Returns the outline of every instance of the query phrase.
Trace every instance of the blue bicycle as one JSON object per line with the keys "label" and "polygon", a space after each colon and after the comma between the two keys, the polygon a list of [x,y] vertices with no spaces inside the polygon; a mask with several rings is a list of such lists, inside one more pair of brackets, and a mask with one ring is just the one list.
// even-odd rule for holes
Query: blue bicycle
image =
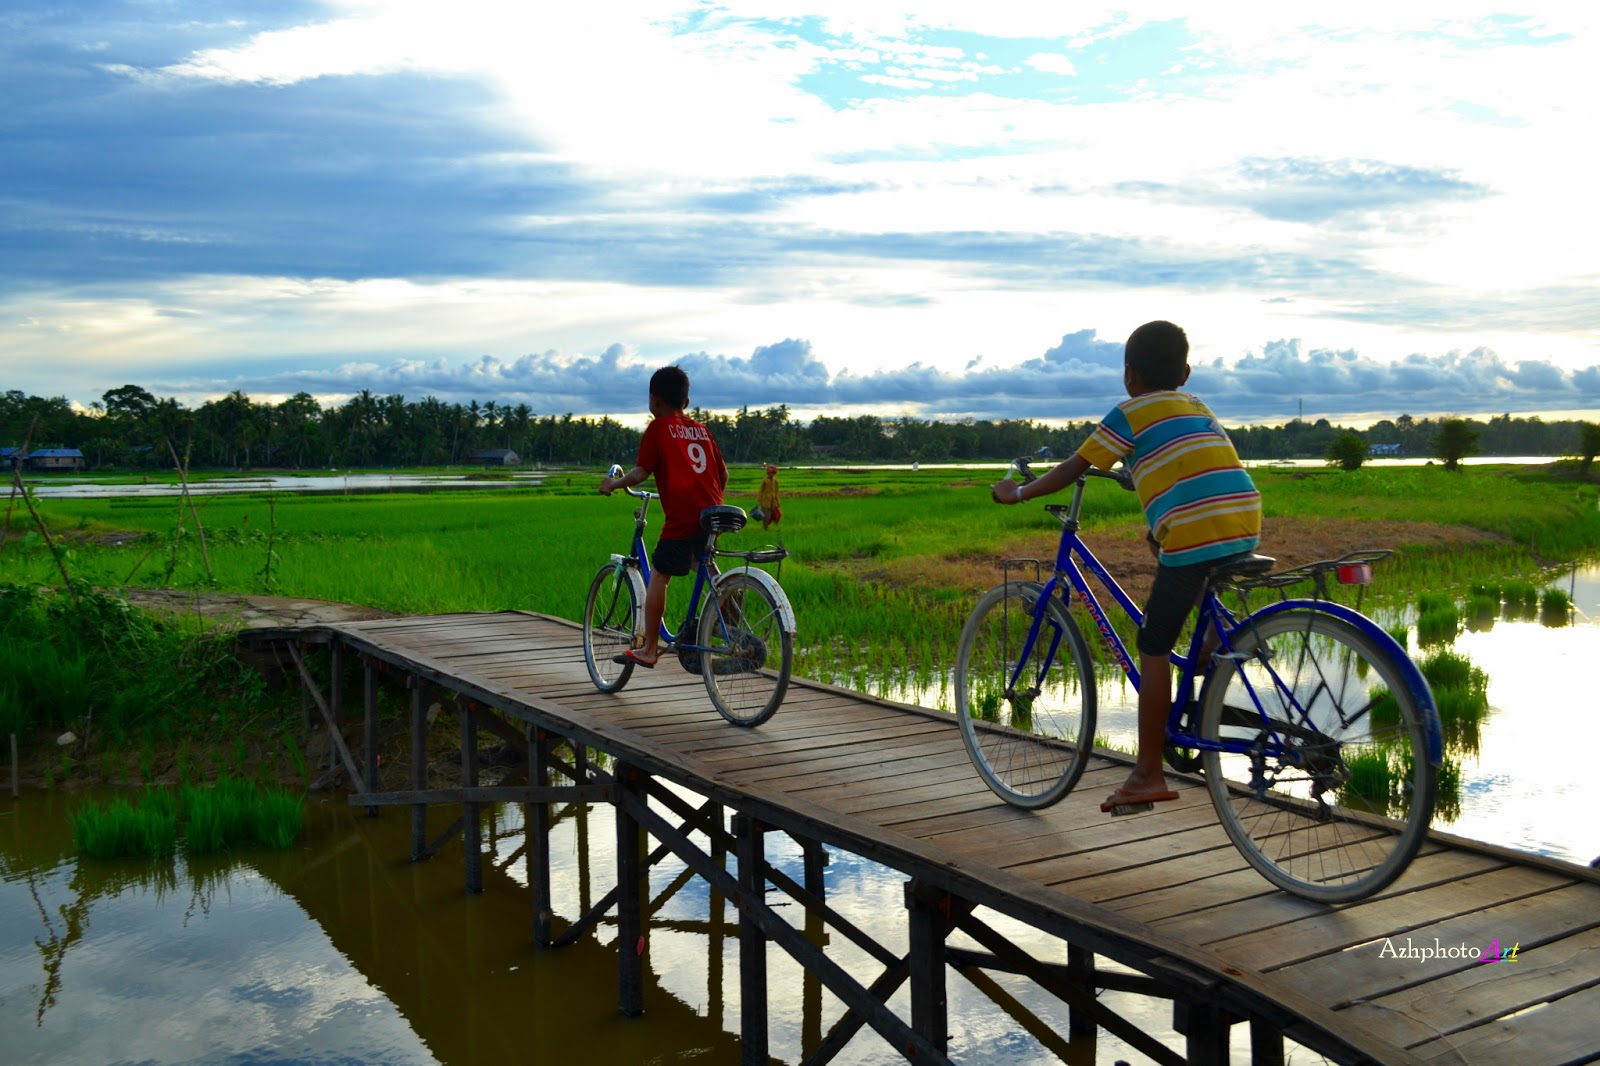
{"label": "blue bicycle", "polygon": [[[740,726],[756,726],[768,720],[780,706],[790,680],[796,627],[794,611],[776,578],[755,566],[779,561],[789,554],[779,546],[741,552],[719,548],[718,537],[743,529],[748,517],[739,506],[721,505],[704,509],[700,521],[710,540],[698,566],[685,618],[674,635],[663,620],[660,631],[663,653],[674,652],[685,669],[701,675],[715,707],[725,719]],[[592,579],[585,604],[583,634],[585,659],[592,681],[601,692],[617,692],[630,680],[635,666],[613,662],[614,656],[642,643],[644,598],[651,572],[644,539],[649,503],[659,494],[630,488],[626,492],[642,501],[634,514],[635,524],[630,555],[613,554]],[[741,565],[724,572],[717,567],[717,560],[738,560]],[[621,466],[612,467],[611,477],[621,477]]]}
{"label": "blue bicycle", "polygon": [[[1328,580],[1361,584],[1370,580],[1371,564],[1392,553],[1368,550],[1271,574],[1274,559],[1249,553],[1218,561],[1208,578],[1186,653],[1171,656],[1179,681],[1167,732],[1166,760],[1179,772],[1201,771],[1217,816],[1244,858],[1276,886],[1307,898],[1332,904],[1365,898],[1394,881],[1416,855],[1433,816],[1443,736],[1429,685],[1401,646],[1372,619],[1330,598]],[[1040,583],[1041,560],[1007,560],[1004,582],[981,597],[962,630],[955,668],[956,706],[967,751],[981,777],[998,796],[1021,807],[1042,808],[1058,801],[1078,782],[1093,746],[1097,703],[1095,665],[1071,604],[1072,594],[1111,657],[1137,690],[1140,673],[1079,565],[1091,572],[1136,627],[1143,614],[1078,536],[1086,478],[1078,479],[1070,504],[1045,506],[1064,526],[1052,577]],[[1249,594],[1277,589],[1279,598],[1251,611]],[[1132,489],[1129,475],[1089,470]],[[1287,589],[1310,583],[1310,597],[1289,598]],[[1026,459],[1018,459],[1011,472],[1031,481]],[[1011,577],[1019,567],[1033,569],[1033,579]],[[1222,592],[1237,596],[1237,610],[1224,605]]]}

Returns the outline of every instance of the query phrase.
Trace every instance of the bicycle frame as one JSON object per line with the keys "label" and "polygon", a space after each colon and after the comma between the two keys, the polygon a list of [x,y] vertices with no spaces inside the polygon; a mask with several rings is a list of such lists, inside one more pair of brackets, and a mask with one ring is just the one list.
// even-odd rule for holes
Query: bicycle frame
{"label": "bicycle frame", "polygon": [[[1087,478],[1078,479],[1070,505],[1051,505],[1045,508],[1064,522],[1052,576],[1044,585],[1033,611],[1028,634],[1008,684],[1014,690],[1037,642],[1051,600],[1066,582],[1080,605],[1088,612],[1102,641],[1137,690],[1141,684],[1140,671],[1084,574],[1085,567],[1101,584],[1135,625],[1142,625],[1143,613],[1079,536],[1081,502]],[[1212,657],[1237,654],[1229,635],[1240,626],[1240,619],[1223,604],[1209,585],[1200,602],[1186,655],[1173,651],[1170,661],[1179,668],[1178,685],[1166,725],[1167,742],[1185,748],[1236,753],[1248,752],[1250,744],[1243,741],[1206,741],[1183,722],[1188,707],[1196,698],[1196,681],[1202,679],[1198,669],[1208,632],[1218,640]],[[1328,600],[1289,599],[1272,604],[1249,617],[1253,619],[1296,608],[1316,610],[1344,619],[1392,653],[1415,696],[1427,712],[1429,761],[1437,766],[1442,760],[1442,736],[1430,689],[1415,665],[1393,637],[1358,612]],[[1244,683],[1264,728],[1267,755],[1298,757],[1278,739],[1259,696],[1245,679]],[[1056,633],[1040,670],[1048,670],[1058,651],[1061,635]],[[1115,475],[1092,469],[1088,474],[1122,481]],[[1306,715],[1298,725],[1320,732]],[[1300,702],[1288,693],[1296,707]]]}
{"label": "bicycle frame", "polygon": [[[613,555],[614,559],[637,566],[647,589],[652,577],[648,554],[644,541],[644,531],[646,527],[646,514],[650,500],[658,498],[659,494],[629,489],[628,493],[639,498],[641,503],[635,514],[635,526],[632,538],[632,554],[627,556]],[[695,571],[695,579],[684,621],[697,616],[701,597],[717,573],[714,560],[716,534],[712,534]],[[688,643],[678,644],[676,635],[669,630],[664,616],[659,625],[659,639],[665,644],[678,650],[699,651],[707,650],[696,644]]]}

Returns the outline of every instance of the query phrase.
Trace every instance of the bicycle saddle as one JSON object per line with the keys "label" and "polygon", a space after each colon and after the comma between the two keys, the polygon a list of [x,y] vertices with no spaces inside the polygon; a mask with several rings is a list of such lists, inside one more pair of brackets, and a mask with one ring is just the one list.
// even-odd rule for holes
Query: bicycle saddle
{"label": "bicycle saddle", "polygon": [[719,534],[736,532],[745,526],[747,519],[745,511],[737,506],[729,505],[717,505],[701,510],[700,523],[705,532]]}
{"label": "bicycle saddle", "polygon": [[1216,561],[1208,572],[1208,577],[1215,580],[1225,580],[1237,578],[1252,577],[1268,573],[1276,564],[1276,559],[1251,552],[1245,552]]}

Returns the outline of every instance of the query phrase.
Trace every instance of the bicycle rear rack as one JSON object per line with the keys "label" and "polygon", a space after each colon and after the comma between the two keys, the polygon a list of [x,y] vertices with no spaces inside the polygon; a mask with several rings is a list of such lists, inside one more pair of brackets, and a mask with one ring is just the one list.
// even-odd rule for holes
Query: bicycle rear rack
{"label": "bicycle rear rack", "polygon": [[1257,577],[1227,582],[1227,586],[1243,593],[1259,588],[1278,589],[1281,598],[1289,599],[1287,589],[1308,582],[1314,583],[1314,600],[1333,600],[1328,584],[1329,574],[1335,574],[1337,583],[1357,586],[1356,609],[1360,609],[1366,586],[1371,582],[1371,565],[1395,554],[1391,549],[1367,549],[1348,553],[1335,559],[1315,561]]}

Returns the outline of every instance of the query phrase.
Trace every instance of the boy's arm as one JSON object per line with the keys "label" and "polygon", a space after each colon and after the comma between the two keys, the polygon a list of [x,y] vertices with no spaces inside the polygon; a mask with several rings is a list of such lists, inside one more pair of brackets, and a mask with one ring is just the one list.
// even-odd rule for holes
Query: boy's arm
{"label": "boy's arm", "polygon": [[630,488],[641,483],[650,476],[650,472],[637,465],[618,478],[603,477],[598,490],[603,495],[610,496],[614,490]]}
{"label": "boy's arm", "polygon": [[1057,492],[1078,480],[1088,470],[1090,463],[1080,455],[1074,454],[1043,475],[1022,486],[1006,478],[991,486],[991,495],[995,502],[1009,505]]}

